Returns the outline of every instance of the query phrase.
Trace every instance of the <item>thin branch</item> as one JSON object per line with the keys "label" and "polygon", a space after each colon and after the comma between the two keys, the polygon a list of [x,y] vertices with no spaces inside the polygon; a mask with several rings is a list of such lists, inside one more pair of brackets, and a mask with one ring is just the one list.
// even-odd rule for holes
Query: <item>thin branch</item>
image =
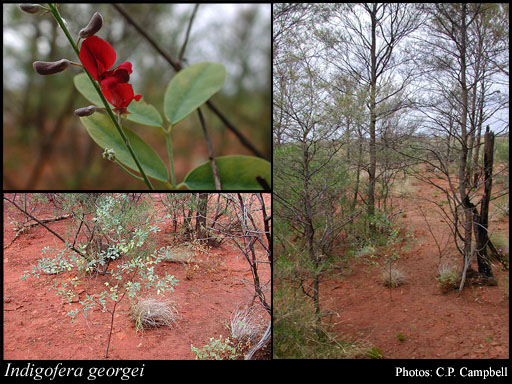
{"label": "thin branch", "polygon": [[205,138],[207,144],[210,164],[214,179],[215,187],[216,190],[222,190],[222,187],[218,169],[215,159],[213,148],[211,141],[202,112],[199,107],[197,112]]}
{"label": "thin branch", "polygon": [[180,50],[178,57],[179,61],[182,62],[183,60],[184,53],[188,42],[191,29],[192,25],[193,22],[199,6],[199,2],[198,4],[195,4],[194,8],[190,17],[188,25],[184,42]]}
{"label": "thin branch", "polygon": [[42,226],[50,232],[65,244],[67,248],[71,249],[82,257],[85,257],[83,253],[82,253],[73,246],[71,245],[64,239],[58,234],[41,221],[36,218],[22,208],[17,205],[13,200],[9,200],[8,198],[4,196],[4,199],[12,204],[19,210],[23,213]]}

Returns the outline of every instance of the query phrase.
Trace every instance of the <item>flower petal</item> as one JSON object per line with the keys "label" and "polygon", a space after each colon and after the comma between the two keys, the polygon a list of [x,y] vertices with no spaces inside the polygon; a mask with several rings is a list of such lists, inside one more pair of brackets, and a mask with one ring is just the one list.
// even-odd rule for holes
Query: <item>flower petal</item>
{"label": "flower petal", "polygon": [[122,69],[126,70],[130,75],[132,72],[132,63],[127,61],[120,64],[117,68],[117,70]]}
{"label": "flower petal", "polygon": [[126,108],[131,102],[134,99],[138,101],[143,96],[139,95],[134,95],[133,89],[131,85],[127,83],[118,83],[114,86],[109,88],[102,88],[102,91],[106,99],[119,111],[126,114]]}
{"label": "flower petal", "polygon": [[99,80],[102,74],[114,65],[116,59],[116,55],[115,51],[109,43],[102,39],[96,36],[89,36],[82,43],[79,55],[82,64],[95,80]]}

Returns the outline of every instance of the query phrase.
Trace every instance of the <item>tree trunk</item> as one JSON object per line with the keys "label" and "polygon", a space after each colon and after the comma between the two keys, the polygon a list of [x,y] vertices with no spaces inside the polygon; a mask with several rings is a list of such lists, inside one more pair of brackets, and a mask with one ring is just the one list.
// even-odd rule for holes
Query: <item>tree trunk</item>
{"label": "tree trunk", "polygon": [[369,169],[368,199],[367,212],[370,221],[369,228],[372,235],[375,230],[375,224],[373,218],[375,214],[375,205],[376,161],[376,103],[377,69],[376,44],[376,31],[377,25],[376,14],[376,4],[374,4],[374,12],[370,14],[371,18],[371,70],[370,99],[370,121],[369,128],[370,132],[369,153],[370,160]]}
{"label": "tree trunk", "polygon": [[491,196],[492,184],[493,159],[494,137],[494,133],[489,131],[489,127],[488,125],[485,133],[484,156],[484,174],[485,180],[484,195],[481,202],[480,214],[475,216],[475,224],[476,249],[479,273],[484,276],[489,278],[493,277],[492,269],[489,260],[487,249],[489,240],[488,237],[488,226],[489,204]]}
{"label": "tree trunk", "polygon": [[208,193],[199,193],[198,204],[196,219],[196,239],[201,240],[206,238],[207,213]]}
{"label": "tree trunk", "polygon": [[464,213],[463,225],[464,229],[464,264],[471,257],[472,227],[473,223],[472,210],[470,206],[465,203],[469,201],[467,193],[468,191],[467,166],[468,168],[468,135],[467,128],[468,106],[468,91],[466,79],[467,64],[466,61],[466,47],[467,27],[466,23],[467,9],[467,5],[462,3],[462,10],[460,30],[461,42],[460,46],[461,74],[462,109],[461,124],[461,149],[459,161],[459,188],[460,198],[463,203]]}
{"label": "tree trunk", "polygon": [[357,199],[359,191],[360,180],[361,166],[362,159],[363,145],[363,139],[361,129],[362,128],[358,127],[358,155],[356,173],[356,180],[354,190],[354,194],[352,204],[351,211],[354,211],[356,207],[357,203]]}

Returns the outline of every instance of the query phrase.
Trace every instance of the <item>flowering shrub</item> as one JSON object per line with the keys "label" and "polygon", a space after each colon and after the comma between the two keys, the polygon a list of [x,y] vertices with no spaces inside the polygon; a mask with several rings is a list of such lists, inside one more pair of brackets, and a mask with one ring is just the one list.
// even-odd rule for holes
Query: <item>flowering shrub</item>
{"label": "flowering shrub", "polygon": [[[54,281],[54,287],[62,302],[67,303],[79,296],[78,287],[88,286],[85,281],[92,274],[101,275],[100,288],[88,287],[84,297],[78,301],[80,307],[67,312],[72,321],[80,314],[87,318],[90,309],[96,306],[111,315],[111,325],[106,353],[107,358],[115,314],[118,304],[126,297],[134,298],[141,292],[154,292],[159,295],[165,292],[172,292],[178,281],[171,275],[159,276],[154,268],[164,260],[161,250],[156,250],[149,246],[149,235],[160,231],[160,227],[153,222],[160,222],[153,217],[147,205],[142,202],[130,201],[128,194],[102,194],[93,197],[86,194],[64,194],[66,199],[64,207],[81,207],[75,209],[74,216],[84,218],[91,215],[87,222],[81,221],[78,230],[73,237],[78,240],[81,227],[91,228],[91,236],[87,236],[88,242],[78,244],[72,249],[71,244],[67,243],[65,249],[54,249],[47,247],[42,250],[43,254],[54,252],[57,256],[52,259],[45,257],[29,271],[25,271],[24,280],[31,276],[39,278],[41,274],[55,274],[59,272],[75,270],[79,273],[58,274]],[[103,247],[91,247],[97,238],[108,239]]]}
{"label": "flowering shrub", "polygon": [[[133,70],[131,62],[125,61],[114,68],[117,56],[113,47],[106,41],[95,35],[104,25],[102,16],[97,11],[92,17],[88,25],[80,31],[77,42],[73,38],[59,12],[57,4],[50,3],[47,7],[37,5],[22,5],[21,9],[28,13],[49,13],[53,15],[79,58],[80,64],[64,59],[53,62],[35,61],[32,66],[39,75],[49,75],[59,73],[73,66],[82,68],[85,73],[74,76],[75,87],[92,105],[80,108],[75,111],[90,136],[104,151],[104,158],[115,163],[129,175],[144,182],[149,189],[154,189],[151,179],[159,181],[169,189],[246,189],[271,189],[271,167],[269,162],[259,157],[235,155],[215,157],[203,118],[198,109],[223,87],[226,76],[224,65],[208,62],[197,63],[179,71],[168,84],[163,101],[163,108],[168,124],[164,122],[160,113],[153,105],[146,103],[141,94],[135,94],[132,86],[129,82]],[[209,149],[209,160],[190,171],[181,183],[176,183],[171,133],[174,127],[197,110]],[[141,125],[158,127],[164,135],[169,159],[169,170],[159,154],[134,131],[123,126],[123,118]]]}

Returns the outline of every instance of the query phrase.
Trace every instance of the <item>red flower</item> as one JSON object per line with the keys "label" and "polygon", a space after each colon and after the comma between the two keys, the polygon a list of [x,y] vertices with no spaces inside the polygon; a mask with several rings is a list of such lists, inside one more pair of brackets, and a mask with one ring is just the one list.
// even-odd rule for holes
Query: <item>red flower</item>
{"label": "red flower", "polygon": [[109,70],[115,62],[116,58],[116,53],[109,43],[96,36],[91,36],[83,40],[79,55],[81,62],[94,79],[100,82],[101,89],[105,97],[115,108],[115,112],[127,113],[126,108],[134,98],[137,102],[143,96],[135,95],[132,86],[128,83],[130,75],[132,72],[132,64],[129,62],[124,62],[113,70]]}
{"label": "red flower", "polygon": [[106,88],[101,88],[104,95],[109,102],[116,107],[115,110],[116,112],[127,113],[126,108],[134,98],[138,102],[143,95],[134,95],[133,89],[131,85],[127,83],[118,83],[112,87]]}

